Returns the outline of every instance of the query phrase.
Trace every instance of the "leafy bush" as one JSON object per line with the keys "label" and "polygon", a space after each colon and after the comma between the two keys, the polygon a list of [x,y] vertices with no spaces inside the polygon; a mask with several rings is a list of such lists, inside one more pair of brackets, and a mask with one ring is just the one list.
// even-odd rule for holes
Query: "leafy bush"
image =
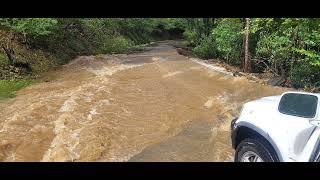
{"label": "leafy bush", "polygon": [[217,57],[217,53],[216,44],[212,36],[210,36],[208,37],[203,39],[198,46],[197,46],[193,49],[193,53],[199,57],[202,58],[207,59]]}
{"label": "leafy bush", "polygon": [[315,52],[311,50],[299,49],[292,49],[296,52],[299,53],[299,54],[301,58],[298,62],[293,65],[291,74],[291,78],[294,86],[296,87],[313,86],[320,87],[320,54],[319,52]]}
{"label": "leafy bush", "polygon": [[[301,87],[315,85],[319,86],[320,82],[319,71],[320,73],[320,37],[319,26],[320,22],[319,19],[298,19],[300,18],[290,19],[286,18],[280,19],[260,19],[256,20],[254,26],[260,37],[256,50],[256,56],[260,58],[261,57],[269,59],[270,63],[277,71],[283,67],[287,74],[280,73],[289,77],[295,87]],[[262,23],[265,28],[260,27]]]}
{"label": "leafy bush", "polygon": [[17,91],[31,84],[31,81],[29,80],[0,80],[0,98],[7,98],[14,97],[16,92]]}
{"label": "leafy bush", "polygon": [[119,25],[119,30],[118,30],[121,35],[133,41],[135,45],[142,44],[150,42],[151,36],[152,31],[155,25],[153,19],[149,18],[133,18],[129,19],[122,19],[118,21]]}
{"label": "leafy bush", "polygon": [[310,64],[305,62],[300,62],[293,66],[292,71],[292,77],[291,75],[292,84],[294,87],[299,88],[307,86],[311,86],[320,87],[320,70],[319,66],[310,66]]}
{"label": "leafy bush", "polygon": [[276,73],[283,76],[288,76],[288,67],[292,66],[293,60],[289,60],[292,59],[292,47],[293,43],[288,36],[284,35],[285,34],[271,33],[273,34],[264,35],[261,37],[257,43],[256,52],[256,57],[262,58],[268,61],[267,63],[271,65]]}
{"label": "leafy bush", "polygon": [[183,33],[186,25],[184,19],[180,18],[158,18],[160,19],[155,19],[153,22],[154,25],[153,26],[152,33],[151,31],[152,40],[160,40],[175,39],[179,39],[183,38]]}
{"label": "leafy bush", "polygon": [[256,55],[260,57],[261,57],[278,60],[284,59],[288,59],[290,55],[292,43],[288,37],[284,35],[279,35],[275,33],[274,34],[262,36],[259,41],[257,45]]}
{"label": "leafy bush", "polygon": [[189,45],[191,46],[195,46],[199,43],[199,39],[201,39],[197,36],[199,35],[195,32],[190,30],[186,30],[183,34],[183,35],[186,39]]}
{"label": "leafy bush", "polygon": [[185,27],[185,31],[184,34],[183,34],[189,44],[190,45],[195,47],[196,46],[200,44],[203,39],[209,36],[213,27],[215,26],[215,18],[187,18],[179,22],[182,23],[186,24],[185,25],[179,27]]}
{"label": "leafy bush", "polygon": [[52,18],[2,18],[0,21],[0,25],[6,26],[10,28],[16,32],[28,35],[35,36],[47,35],[50,34],[57,24],[57,20]]}
{"label": "leafy bush", "polygon": [[235,64],[241,64],[242,41],[243,39],[242,33],[243,27],[242,22],[238,19],[225,19],[218,23],[218,24],[216,28],[214,28],[212,34],[216,43],[216,47],[218,51],[218,56],[221,58],[225,59],[229,62]]}
{"label": "leafy bush", "polygon": [[128,51],[131,46],[132,48],[133,42],[121,36],[118,37],[111,37],[110,39],[106,39],[106,41],[105,41],[100,49],[101,53],[124,53]]}

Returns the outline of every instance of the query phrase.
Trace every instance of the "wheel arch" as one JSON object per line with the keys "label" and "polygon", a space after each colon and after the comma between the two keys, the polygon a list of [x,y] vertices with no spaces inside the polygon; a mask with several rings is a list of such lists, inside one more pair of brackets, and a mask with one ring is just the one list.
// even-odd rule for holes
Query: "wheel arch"
{"label": "wheel arch", "polygon": [[253,137],[258,137],[262,139],[267,143],[269,144],[272,149],[274,153],[277,157],[279,161],[283,161],[283,159],[282,157],[279,149],[275,143],[266,132],[252,124],[245,122],[239,122],[234,130],[233,129],[232,136],[232,145],[235,150],[240,143],[240,142],[246,138]]}

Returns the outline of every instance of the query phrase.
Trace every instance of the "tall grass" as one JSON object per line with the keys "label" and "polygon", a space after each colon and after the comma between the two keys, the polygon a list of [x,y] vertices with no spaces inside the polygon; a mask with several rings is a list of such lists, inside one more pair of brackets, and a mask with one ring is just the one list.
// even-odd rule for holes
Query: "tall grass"
{"label": "tall grass", "polygon": [[16,91],[17,91],[31,84],[31,80],[0,80],[0,98],[10,98],[15,97]]}

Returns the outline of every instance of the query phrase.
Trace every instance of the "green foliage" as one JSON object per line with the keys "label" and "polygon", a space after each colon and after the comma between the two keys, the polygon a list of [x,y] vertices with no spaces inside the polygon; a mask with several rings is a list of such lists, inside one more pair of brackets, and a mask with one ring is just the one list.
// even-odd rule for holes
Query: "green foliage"
{"label": "green foliage", "polygon": [[[320,68],[320,18],[251,18],[249,40],[249,48],[251,59],[263,59],[268,66],[272,68],[272,71],[289,78],[295,87],[312,86],[320,86],[320,80],[319,76]],[[208,18],[184,18],[185,26],[184,36],[190,45],[194,46],[193,53],[198,56],[205,59],[210,58],[219,58],[224,59],[229,63],[241,66],[244,56],[243,38],[244,26],[244,21],[236,18],[227,18],[215,19],[209,27],[207,22]],[[212,35],[209,36],[206,34],[208,26]],[[261,71],[264,69],[260,67],[255,70]]]}
{"label": "green foliage", "polygon": [[222,58],[227,60],[229,62],[236,64],[241,64],[241,60],[242,42],[243,37],[242,33],[243,29],[243,25],[240,19],[225,19],[220,22],[219,23],[212,33],[215,40],[217,49],[219,53],[218,55]]}
{"label": "green foliage", "polygon": [[309,63],[312,66],[316,66],[320,67],[320,53],[318,52],[316,52],[312,50],[298,49],[294,48],[293,50],[301,55],[302,57],[301,61],[305,61]]}
{"label": "green foliage", "polygon": [[186,27],[186,23],[185,19],[179,18],[161,18],[157,19],[154,19],[154,21],[155,27],[160,26],[164,27],[162,28],[168,30],[179,28],[180,29],[185,29]]}
{"label": "green foliage", "polygon": [[29,80],[0,80],[0,98],[10,98],[15,96],[16,91],[17,91],[31,84],[31,81]]}
{"label": "green foliage", "polygon": [[100,48],[100,52],[103,53],[108,53],[106,54],[112,53],[110,54],[117,53],[124,53],[128,51],[133,45],[133,42],[121,36],[117,36],[119,37],[115,37],[108,39],[107,40],[107,41],[103,43],[102,47]]}
{"label": "green foliage", "polygon": [[41,36],[50,34],[57,24],[57,20],[52,18],[4,18],[0,19],[0,25],[8,27],[14,31],[20,33],[33,36]]}
{"label": "green foliage", "polygon": [[[210,24],[211,29],[212,29],[210,34],[206,35],[203,27],[197,30],[196,28],[190,28],[185,31],[184,34],[189,44],[196,46],[193,51],[196,56],[207,59],[210,58],[221,58],[226,60],[230,63],[235,64],[241,64],[242,40],[242,35],[243,25],[240,19],[223,19],[216,22],[215,26]],[[199,23],[199,20],[192,22],[196,24]],[[195,24],[190,27],[197,27]]]}
{"label": "green foliage", "polygon": [[155,40],[174,39],[180,39],[183,37],[183,33],[186,27],[186,24],[184,19],[180,18],[160,18],[156,19],[153,19],[153,29],[151,33],[152,39]]}
{"label": "green foliage", "polygon": [[186,30],[183,34],[187,41],[189,45],[194,46],[195,46],[200,43],[201,40],[198,34],[194,31],[190,30]]}
{"label": "green foliage", "polygon": [[201,58],[206,59],[214,57],[217,57],[217,52],[216,43],[213,38],[214,37],[210,36],[208,37],[203,39],[198,46],[196,46],[193,50],[194,54]]}
{"label": "green foliage", "polygon": [[285,67],[291,67],[284,70],[290,73],[288,73],[295,87],[302,87],[306,85],[317,84],[319,85],[320,81],[319,75],[320,69],[320,33],[319,31],[320,19],[288,18],[275,19],[269,18],[255,20],[253,24],[254,28],[253,32],[258,34],[260,38],[257,47],[256,56],[269,59],[271,65],[275,66],[276,70]]}
{"label": "green foliage", "polygon": [[119,31],[121,35],[128,38],[133,41],[135,45],[140,44],[142,44],[150,42],[152,30],[153,30],[155,23],[154,25],[153,19],[149,18],[133,18],[129,19],[123,19],[118,21],[119,23]]}
{"label": "green foliage", "polygon": [[276,33],[272,33],[274,34],[267,35],[263,35],[260,39],[257,45],[256,54],[257,56],[270,59],[277,60],[286,59],[290,58],[290,55],[292,43],[288,36],[284,35],[279,35]]}
{"label": "green foliage", "polygon": [[320,87],[320,70],[319,66],[310,66],[310,64],[306,62],[302,61],[303,62],[299,62],[293,66],[292,70],[292,74],[291,79],[294,87],[303,87],[307,86],[307,87],[311,86]]}
{"label": "green foliage", "polygon": [[265,33],[269,33],[273,32],[278,29],[280,24],[281,24],[282,20],[281,19],[271,18],[252,18],[251,21],[250,32],[253,33],[258,33],[262,32]]}
{"label": "green foliage", "polygon": [[185,29],[184,36],[187,40],[190,46],[196,46],[201,43],[204,38],[208,38],[212,30],[216,23],[214,18],[188,18],[182,21],[180,21],[185,23]]}

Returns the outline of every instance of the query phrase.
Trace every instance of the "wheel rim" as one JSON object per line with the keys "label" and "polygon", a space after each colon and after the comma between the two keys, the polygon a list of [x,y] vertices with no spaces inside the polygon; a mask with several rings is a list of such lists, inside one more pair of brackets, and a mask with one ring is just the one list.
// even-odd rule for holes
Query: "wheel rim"
{"label": "wheel rim", "polygon": [[257,154],[256,153],[251,151],[246,151],[248,152],[245,152],[242,156],[240,160],[240,162],[264,162],[262,158]]}

